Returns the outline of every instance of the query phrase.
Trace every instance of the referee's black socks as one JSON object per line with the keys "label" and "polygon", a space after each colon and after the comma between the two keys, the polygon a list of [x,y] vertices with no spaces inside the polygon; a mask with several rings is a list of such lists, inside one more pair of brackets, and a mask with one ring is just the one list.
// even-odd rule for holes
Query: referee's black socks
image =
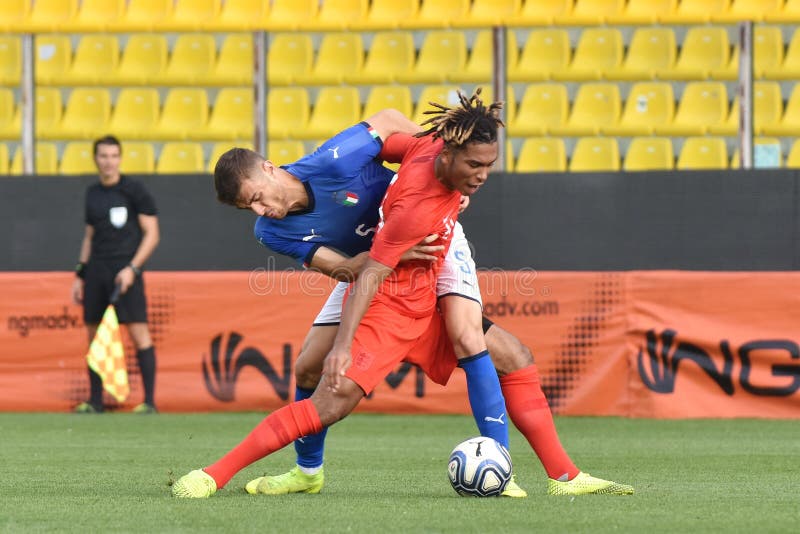
{"label": "referee's black socks", "polygon": [[153,346],[146,349],[142,349],[137,351],[136,355],[142,379],[144,392],[144,402],[149,405],[155,407],[154,398],[155,374],[156,370],[155,351]]}

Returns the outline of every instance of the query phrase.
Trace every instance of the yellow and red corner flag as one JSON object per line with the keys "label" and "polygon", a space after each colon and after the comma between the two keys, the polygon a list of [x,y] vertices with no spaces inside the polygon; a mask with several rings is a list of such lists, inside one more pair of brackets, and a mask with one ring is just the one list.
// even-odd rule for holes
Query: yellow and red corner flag
{"label": "yellow and red corner flag", "polygon": [[101,377],[104,388],[119,402],[124,402],[127,398],[130,391],[128,380],[124,351],[118,319],[113,304],[117,299],[112,295],[111,303],[106,309],[90,346],[86,357],[89,367]]}

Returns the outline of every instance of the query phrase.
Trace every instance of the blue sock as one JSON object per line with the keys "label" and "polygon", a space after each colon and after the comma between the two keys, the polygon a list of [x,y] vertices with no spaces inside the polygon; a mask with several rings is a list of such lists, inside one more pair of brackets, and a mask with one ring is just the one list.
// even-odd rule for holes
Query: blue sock
{"label": "blue sock", "polygon": [[493,438],[508,449],[509,445],[507,419],[504,398],[502,394],[499,379],[489,354],[488,349],[475,355],[459,360],[458,365],[466,372],[468,394],[472,411],[481,435]]}
{"label": "blue sock", "polygon": [[[297,456],[297,464],[302,467],[309,468],[313,468],[320,467],[323,463],[324,443],[327,431],[327,427],[318,433],[310,435],[297,439],[294,443]],[[295,402],[309,398],[315,390],[296,387],[295,398]]]}

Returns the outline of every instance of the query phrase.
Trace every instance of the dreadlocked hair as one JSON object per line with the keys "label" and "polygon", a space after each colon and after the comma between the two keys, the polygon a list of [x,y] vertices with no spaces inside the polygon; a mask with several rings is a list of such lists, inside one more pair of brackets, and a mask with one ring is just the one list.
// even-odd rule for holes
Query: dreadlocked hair
{"label": "dreadlocked hair", "polygon": [[455,148],[460,148],[471,142],[484,143],[491,143],[497,141],[497,133],[498,127],[505,126],[500,117],[500,111],[503,106],[503,102],[494,102],[487,107],[480,98],[481,88],[477,88],[473,95],[468,98],[460,90],[456,91],[461,105],[450,107],[433,102],[428,102],[437,109],[423,112],[427,115],[434,115],[422,123],[422,127],[429,125],[427,130],[415,134],[416,137],[423,137],[432,134],[433,139],[441,138],[448,145]]}

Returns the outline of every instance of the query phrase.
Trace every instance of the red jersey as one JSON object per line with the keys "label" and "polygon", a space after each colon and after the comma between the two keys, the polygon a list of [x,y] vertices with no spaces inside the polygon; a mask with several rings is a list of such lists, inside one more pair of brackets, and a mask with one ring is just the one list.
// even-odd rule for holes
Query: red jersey
{"label": "red jersey", "polygon": [[[370,251],[370,258],[394,269],[394,273],[384,282],[375,298],[397,312],[410,317],[423,317],[432,314],[436,305],[436,282],[439,270],[449,247],[453,228],[457,218],[461,196],[459,192],[448,189],[436,179],[434,169],[435,161],[443,146],[442,140],[432,141],[430,136],[418,138],[405,134],[394,134],[387,139],[380,154],[385,161],[402,163],[398,174],[389,185],[379,210],[379,223]],[[433,244],[443,244],[445,248],[437,254],[437,261],[412,261],[398,265],[401,255],[428,235],[436,233],[440,238]]]}

